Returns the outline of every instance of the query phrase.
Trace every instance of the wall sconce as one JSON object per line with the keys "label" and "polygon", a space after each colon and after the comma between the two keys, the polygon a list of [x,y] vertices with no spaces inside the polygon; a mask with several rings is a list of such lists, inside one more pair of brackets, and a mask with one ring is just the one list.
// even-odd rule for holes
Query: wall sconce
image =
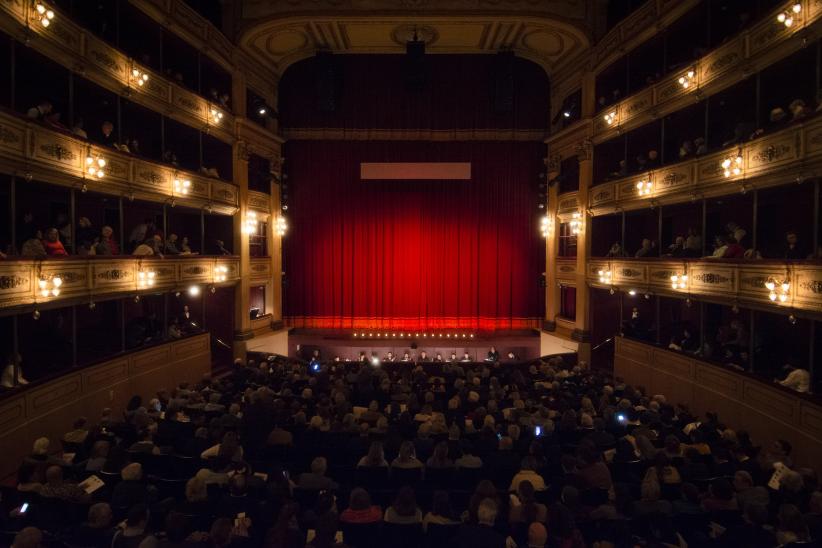
{"label": "wall sconce", "polygon": [[738,151],[736,155],[724,159],[721,165],[723,169],[723,174],[726,179],[732,176],[737,176],[741,173],[743,161],[741,151]]}
{"label": "wall sconce", "polygon": [[801,2],[795,2],[790,9],[782,12],[777,16],[777,22],[782,23],[785,27],[789,28],[793,25],[794,21],[794,16],[799,14],[802,9]]}
{"label": "wall sconce", "polygon": [[257,216],[256,212],[249,210],[246,214],[245,219],[242,226],[242,232],[246,234],[251,234],[256,232],[258,227],[258,223]]}
{"label": "wall sconce", "polygon": [[541,234],[543,238],[548,238],[551,232],[553,227],[552,219],[548,216],[543,216],[541,219],[540,228]]}
{"label": "wall sconce", "polygon": [[146,289],[154,286],[155,284],[156,273],[154,270],[144,269],[141,266],[138,271],[137,284],[137,289]]}
{"label": "wall sconce", "polygon": [[578,235],[581,230],[582,221],[580,212],[573,212],[572,219],[569,224],[571,231],[573,235]]}
{"label": "wall sconce", "polygon": [[62,283],[62,279],[59,275],[49,276],[45,276],[41,275],[38,281],[40,295],[45,298],[51,296],[55,297],[59,296]]}
{"label": "wall sconce", "polygon": [[789,280],[785,279],[780,281],[770,276],[764,285],[769,291],[769,297],[770,301],[774,302],[778,300],[780,303],[784,303],[789,299],[790,284]]}
{"label": "wall sconce", "polygon": [[149,78],[148,74],[138,69],[133,67],[131,73],[131,80],[136,86],[141,87],[147,82]]}
{"label": "wall sconce", "polygon": [[99,179],[103,178],[105,175],[104,169],[108,162],[102,157],[96,154],[92,154],[90,147],[85,160],[86,172],[89,176]]}
{"label": "wall sconce", "polygon": [[287,222],[285,218],[279,215],[276,222],[276,228],[277,234],[280,238],[284,236],[288,228]]}
{"label": "wall sconce", "polygon": [[216,265],[214,272],[215,272],[214,279],[215,283],[225,282],[227,279],[228,267],[224,265]]}
{"label": "wall sconce", "polygon": [[689,70],[677,80],[678,82],[683,89],[688,89],[691,85],[694,78],[695,74],[694,70]]}
{"label": "wall sconce", "polygon": [[175,176],[173,183],[175,195],[186,195],[189,193],[191,185],[191,181],[187,179],[183,179]]}
{"label": "wall sconce", "polygon": [[39,2],[35,2],[35,10],[37,14],[36,17],[44,28],[47,28],[51,23],[55,16],[55,12],[43,3]]}
{"label": "wall sconce", "polygon": [[650,195],[652,191],[653,187],[651,180],[642,180],[637,183],[636,186],[639,197]]}
{"label": "wall sconce", "polygon": [[221,111],[216,108],[212,106],[210,109],[210,119],[212,123],[218,124],[223,120],[224,115]]}
{"label": "wall sconce", "polygon": [[676,290],[679,289],[686,289],[687,285],[688,278],[687,274],[675,274],[670,277],[672,289]]}
{"label": "wall sconce", "polygon": [[600,283],[610,285],[612,278],[612,274],[611,270],[598,270],[598,279]]}
{"label": "wall sconce", "polygon": [[604,115],[604,119],[607,125],[610,126],[614,124],[616,119],[616,111],[612,111]]}

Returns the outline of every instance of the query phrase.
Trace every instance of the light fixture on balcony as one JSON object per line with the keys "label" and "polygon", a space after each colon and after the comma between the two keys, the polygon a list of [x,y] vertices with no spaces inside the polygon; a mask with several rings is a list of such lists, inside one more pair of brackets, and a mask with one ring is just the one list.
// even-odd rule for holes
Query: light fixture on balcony
{"label": "light fixture on balcony", "polygon": [[637,192],[639,196],[647,196],[651,194],[653,187],[651,180],[643,180],[636,183]]}
{"label": "light fixture on balcony", "polygon": [[57,275],[51,276],[43,276],[41,275],[38,281],[39,291],[40,295],[45,298],[50,296],[57,297],[60,293],[60,288],[63,282],[61,277]]}
{"label": "light fixture on balcony", "polygon": [[790,283],[788,279],[778,280],[770,276],[764,284],[769,291],[769,299],[773,302],[779,301],[780,303],[784,303],[789,299]]}
{"label": "light fixture on balcony", "polygon": [[679,78],[678,82],[683,89],[687,89],[692,85],[695,74],[694,70],[689,70]]}
{"label": "light fixture on balcony", "polygon": [[686,289],[688,280],[687,274],[675,274],[670,277],[672,289],[676,290],[677,289]]}
{"label": "light fixture on balcony", "polygon": [[283,237],[287,231],[288,227],[286,219],[282,216],[278,216],[276,224],[276,229],[278,237]]}
{"label": "light fixture on balcony", "polygon": [[90,176],[99,179],[103,178],[105,175],[104,169],[108,162],[101,156],[97,154],[92,154],[90,149],[85,159],[86,173]]}
{"label": "light fixture on balcony", "polygon": [[551,220],[548,216],[544,216],[541,218],[540,229],[543,238],[547,238],[551,231]]}
{"label": "light fixture on balcony", "polygon": [[723,169],[723,174],[726,179],[732,176],[737,176],[741,173],[743,161],[743,158],[741,152],[737,152],[735,156],[728,157],[724,159],[721,165]]}
{"label": "light fixture on balcony", "polygon": [[154,270],[144,269],[142,267],[138,270],[137,285],[137,289],[145,289],[153,287],[155,285],[156,273]]}
{"label": "light fixture on balcony", "polygon": [[173,184],[174,188],[174,195],[188,195],[190,190],[191,184],[191,180],[185,179],[179,177],[175,177]]}
{"label": "light fixture on balcony", "polygon": [[777,21],[785,26],[789,28],[793,26],[794,22],[794,16],[799,14],[802,9],[801,2],[795,2],[790,9],[782,12],[777,16]]}
{"label": "light fixture on balcony", "polygon": [[246,234],[251,234],[256,233],[258,227],[258,223],[257,216],[256,212],[249,210],[246,214],[242,227],[242,232]]}
{"label": "light fixture on balcony", "polygon": [[148,74],[142,71],[137,68],[132,68],[131,74],[132,82],[138,86],[138,87],[142,87],[147,82],[149,78]]}
{"label": "light fixture on balcony", "polygon": [[35,10],[37,14],[37,17],[42,26],[47,28],[51,23],[55,16],[55,12],[43,3],[39,2],[35,2]]}
{"label": "light fixture on balcony", "polygon": [[228,267],[224,265],[216,265],[215,270],[214,279],[216,283],[225,282],[227,279]]}
{"label": "light fixture on balcony", "polygon": [[191,285],[188,289],[188,293],[190,297],[195,297],[199,295],[201,291],[199,286],[197,285]]}
{"label": "light fixture on balcony", "polygon": [[611,270],[598,270],[598,279],[600,283],[611,285],[612,275]]}
{"label": "light fixture on balcony", "polygon": [[575,212],[572,214],[572,218],[569,224],[572,235],[578,235],[581,230],[582,221],[582,217],[580,212]]}
{"label": "light fixture on balcony", "polygon": [[616,111],[611,111],[603,116],[604,119],[606,123],[606,124],[610,126],[614,124],[616,120]]}
{"label": "light fixture on balcony", "polygon": [[628,292],[629,295],[633,297],[634,296],[636,296],[637,292],[635,289],[630,289]]}
{"label": "light fixture on balcony", "polygon": [[211,122],[217,124],[221,122],[224,116],[222,112],[216,108],[212,106],[210,109],[210,118]]}

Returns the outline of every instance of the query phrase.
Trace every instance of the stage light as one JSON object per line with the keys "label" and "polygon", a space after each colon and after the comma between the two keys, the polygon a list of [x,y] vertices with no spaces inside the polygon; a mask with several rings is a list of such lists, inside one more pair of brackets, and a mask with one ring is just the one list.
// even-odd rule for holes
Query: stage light
{"label": "stage light", "polygon": [[452,336],[449,334],[447,334],[447,338],[450,338]]}
{"label": "stage light", "polygon": [[466,334],[462,334],[462,337],[465,338],[468,336]]}
{"label": "stage light", "polygon": [[570,118],[571,116],[571,112],[569,111],[565,111],[564,110],[563,115],[566,118]]}
{"label": "stage light", "polygon": [[361,332],[360,336],[363,337],[365,337],[365,333],[363,332]]}
{"label": "stage light", "polygon": [[193,297],[198,296],[200,293],[200,287],[197,285],[193,285],[188,288],[188,294]]}
{"label": "stage light", "polygon": [[387,333],[385,333],[384,336],[386,338],[388,338],[389,334]]}
{"label": "stage light", "polygon": [[267,109],[264,107],[260,107],[257,111],[258,115],[263,116],[265,116],[267,113]]}
{"label": "stage light", "polygon": [[636,183],[637,192],[639,196],[646,196],[651,194],[653,186],[651,181],[647,180],[643,180]]}
{"label": "stage light", "polygon": [[368,334],[369,337],[373,337],[373,334],[371,333]]}
{"label": "stage light", "polygon": [[427,338],[427,334],[425,332],[423,335],[424,338]]}
{"label": "stage light", "polygon": [[374,356],[373,358],[372,356],[371,362],[373,366],[378,366],[380,365],[380,361],[378,357]]}
{"label": "stage light", "polygon": [[442,334],[441,332],[439,335],[439,336],[441,339],[443,335]]}
{"label": "stage light", "polygon": [[474,334],[470,334],[470,338],[474,338]]}
{"label": "stage light", "polygon": [[355,332],[353,335],[355,338],[359,335]]}
{"label": "stage light", "polygon": [[375,336],[379,338],[381,335],[380,333],[376,333],[378,334]]}

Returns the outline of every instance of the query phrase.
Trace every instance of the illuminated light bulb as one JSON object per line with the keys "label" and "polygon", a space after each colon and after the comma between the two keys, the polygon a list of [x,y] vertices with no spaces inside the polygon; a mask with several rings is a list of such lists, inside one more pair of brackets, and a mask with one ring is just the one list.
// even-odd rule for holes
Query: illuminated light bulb
{"label": "illuminated light bulb", "polygon": [[777,299],[777,295],[773,292],[772,291],[769,295],[769,299],[772,301],[774,301]]}
{"label": "illuminated light bulb", "polygon": [[39,14],[43,15],[46,11],[46,9],[44,5],[39,3],[36,6],[36,10]]}
{"label": "illuminated light bulb", "polygon": [[60,292],[60,290],[56,287],[51,290],[51,294],[55,297],[59,296]]}
{"label": "illuminated light bulb", "polygon": [[769,290],[773,291],[775,288],[775,284],[773,281],[769,280],[765,283],[765,287]]}
{"label": "illuminated light bulb", "polygon": [[802,8],[802,7],[800,2],[796,2],[791,8],[793,12],[799,14]]}
{"label": "illuminated light bulb", "polygon": [[470,334],[470,338],[474,338],[474,334]]}
{"label": "illuminated light bulb", "polygon": [[635,296],[637,294],[636,290],[632,289],[628,291],[628,294],[631,296]]}
{"label": "illuminated light bulb", "polygon": [[45,279],[41,278],[38,283],[40,288],[42,289],[46,287],[47,286],[47,282]]}
{"label": "illuminated light bulb", "polygon": [[783,294],[779,295],[779,301],[784,303],[785,302],[786,302],[788,297],[786,294]]}
{"label": "illuminated light bulb", "polygon": [[193,285],[188,288],[188,294],[193,297],[199,295],[200,293],[200,287],[196,285]]}
{"label": "illuminated light bulb", "polygon": [[353,336],[356,337],[359,335],[355,332],[354,334],[353,332]]}
{"label": "illuminated light bulb", "polygon": [[778,22],[783,23],[785,22],[787,18],[787,14],[783,12],[783,13],[778,14],[777,18]]}
{"label": "illuminated light bulb", "polygon": [[781,287],[782,291],[786,293],[789,291],[790,285],[788,282],[783,282],[781,285]]}

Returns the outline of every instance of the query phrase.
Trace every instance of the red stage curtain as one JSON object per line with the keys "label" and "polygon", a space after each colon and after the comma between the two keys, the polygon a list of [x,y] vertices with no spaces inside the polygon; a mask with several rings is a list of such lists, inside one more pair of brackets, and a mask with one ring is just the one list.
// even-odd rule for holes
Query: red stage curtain
{"label": "red stage curtain", "polygon": [[[540,236],[537,191],[544,147],[541,143],[491,142],[382,142],[290,141],[285,146],[289,177],[289,232],[284,241],[286,283],[284,309],[290,324],[300,327],[415,330],[428,328],[513,329],[538,326],[544,307],[539,277],[545,266],[544,242]],[[413,162],[472,162],[472,181],[360,181],[360,162]]]}
{"label": "red stage curtain", "polygon": [[494,108],[495,79],[499,76],[500,69],[495,55],[438,55],[425,56],[427,83],[421,91],[409,91],[405,84],[407,69],[403,55],[334,55],[339,77],[339,105],[335,112],[321,112],[317,107],[317,60],[312,58],[301,61],[289,67],[279,84],[279,121],[282,128],[417,129],[447,130],[452,129],[546,129],[549,124],[549,82],[545,71],[535,63],[521,58],[512,59],[513,84],[512,109],[508,112],[497,112]]}

